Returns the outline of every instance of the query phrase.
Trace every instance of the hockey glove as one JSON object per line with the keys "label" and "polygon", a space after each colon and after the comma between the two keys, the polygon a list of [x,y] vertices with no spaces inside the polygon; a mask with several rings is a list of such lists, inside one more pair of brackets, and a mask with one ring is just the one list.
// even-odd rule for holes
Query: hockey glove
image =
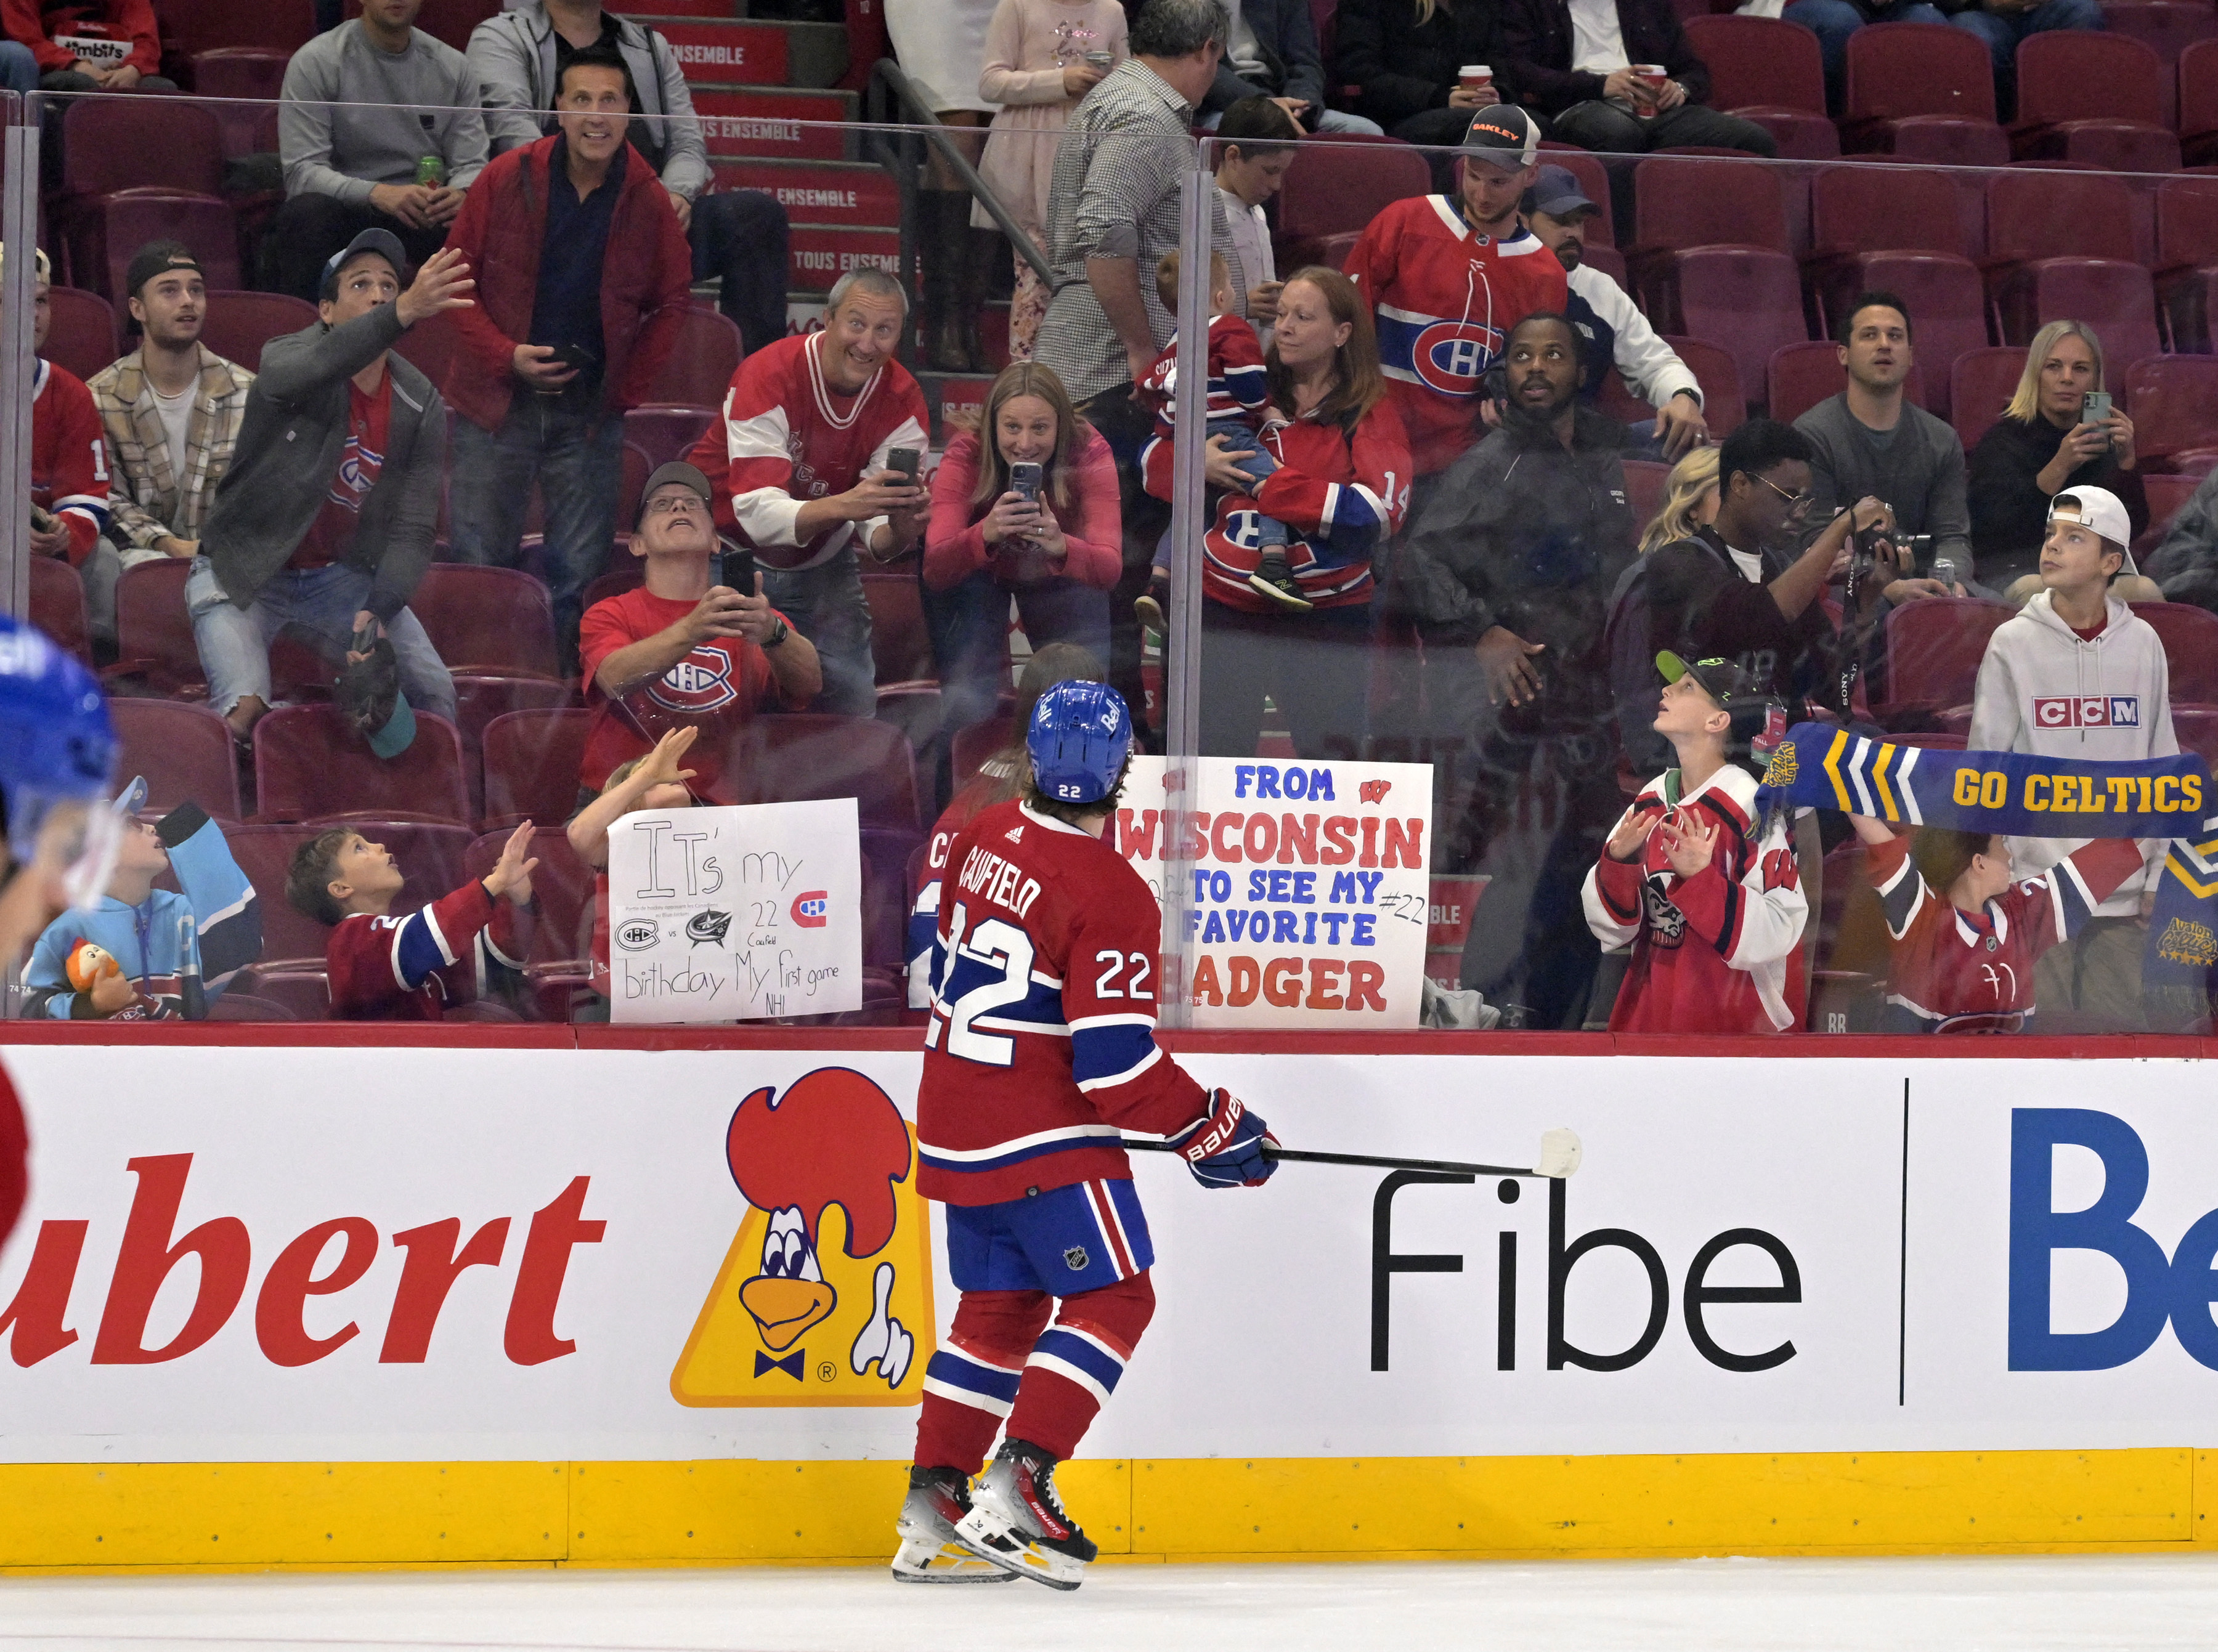
{"label": "hockey glove", "polygon": [[1265,1154],[1264,1148],[1279,1146],[1262,1119],[1250,1111],[1228,1091],[1220,1087],[1209,1092],[1209,1114],[1172,1142],[1195,1178],[1205,1188],[1261,1185],[1273,1172],[1277,1163]]}

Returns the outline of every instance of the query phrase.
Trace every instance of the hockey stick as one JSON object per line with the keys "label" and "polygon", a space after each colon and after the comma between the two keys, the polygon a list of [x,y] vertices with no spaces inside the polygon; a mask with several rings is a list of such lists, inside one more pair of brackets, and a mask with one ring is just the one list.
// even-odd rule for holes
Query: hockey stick
{"label": "hockey stick", "polygon": [[[1263,1149],[1265,1156],[1277,1161],[1292,1161],[1448,1174],[1537,1178],[1560,1179],[1575,1173],[1583,1160],[1583,1145],[1576,1133],[1565,1127],[1544,1132],[1539,1164],[1529,1167],[1301,1150],[1267,1147]],[[1120,1144],[1128,1150],[1176,1152],[1168,1141],[1140,1140],[1126,1136]]]}

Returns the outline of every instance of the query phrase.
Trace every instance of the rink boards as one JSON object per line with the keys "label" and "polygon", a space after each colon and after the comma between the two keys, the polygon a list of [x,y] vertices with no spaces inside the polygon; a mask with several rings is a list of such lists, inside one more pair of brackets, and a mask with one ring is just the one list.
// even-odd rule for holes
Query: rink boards
{"label": "rink boards", "polygon": [[[1592,1040],[1279,1038],[1220,1033],[1176,1041],[1196,1076],[1246,1097],[1289,1148],[1528,1163],[1548,1126],[1577,1129],[1586,1163],[1567,1184],[1286,1165],[1264,1190],[1204,1192],[1167,1156],[1133,1155],[1156,1255],[1157,1316],[1064,1484],[1075,1513],[1112,1555],[1601,1554],[2145,1546],[2206,1541],[2218,1379],[2218,1093],[2195,1044],[1814,1040],[1792,1046]],[[4,1054],[34,1131],[34,1202],[0,1261],[0,1566],[660,1563],[882,1557],[912,1441],[919,1383],[953,1305],[937,1210],[914,1197],[914,1034],[601,1033],[480,1028],[183,1031],[100,1046],[32,1036]]]}

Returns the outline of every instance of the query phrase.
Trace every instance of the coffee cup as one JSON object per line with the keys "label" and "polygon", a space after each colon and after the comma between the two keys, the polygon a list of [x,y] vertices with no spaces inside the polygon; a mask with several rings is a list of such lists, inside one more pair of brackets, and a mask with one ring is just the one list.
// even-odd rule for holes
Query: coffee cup
{"label": "coffee cup", "polygon": [[1653,102],[1659,100],[1669,77],[1665,66],[1661,65],[1645,64],[1631,65],[1633,72],[1639,82],[1648,101]]}
{"label": "coffee cup", "polygon": [[1483,90],[1491,88],[1493,82],[1493,71],[1489,65],[1464,65],[1459,70],[1459,82],[1461,89],[1468,90]]}
{"label": "coffee cup", "polygon": [[1113,66],[1114,54],[1108,51],[1094,51],[1084,53],[1084,60],[1092,66],[1105,72]]}

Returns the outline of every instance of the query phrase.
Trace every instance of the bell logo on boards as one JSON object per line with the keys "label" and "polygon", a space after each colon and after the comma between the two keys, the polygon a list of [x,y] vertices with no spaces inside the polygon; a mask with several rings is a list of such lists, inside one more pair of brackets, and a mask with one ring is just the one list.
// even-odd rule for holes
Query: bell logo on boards
{"label": "bell logo on boards", "polygon": [[727,1128],[726,1161],[747,1210],[671,1377],[671,1393],[682,1404],[697,1407],[917,1404],[932,1343],[931,1247],[926,1206],[915,1192],[914,1132],[882,1088],[854,1070],[825,1067],[793,1081],[780,1096],[766,1086],[742,1099]]}

